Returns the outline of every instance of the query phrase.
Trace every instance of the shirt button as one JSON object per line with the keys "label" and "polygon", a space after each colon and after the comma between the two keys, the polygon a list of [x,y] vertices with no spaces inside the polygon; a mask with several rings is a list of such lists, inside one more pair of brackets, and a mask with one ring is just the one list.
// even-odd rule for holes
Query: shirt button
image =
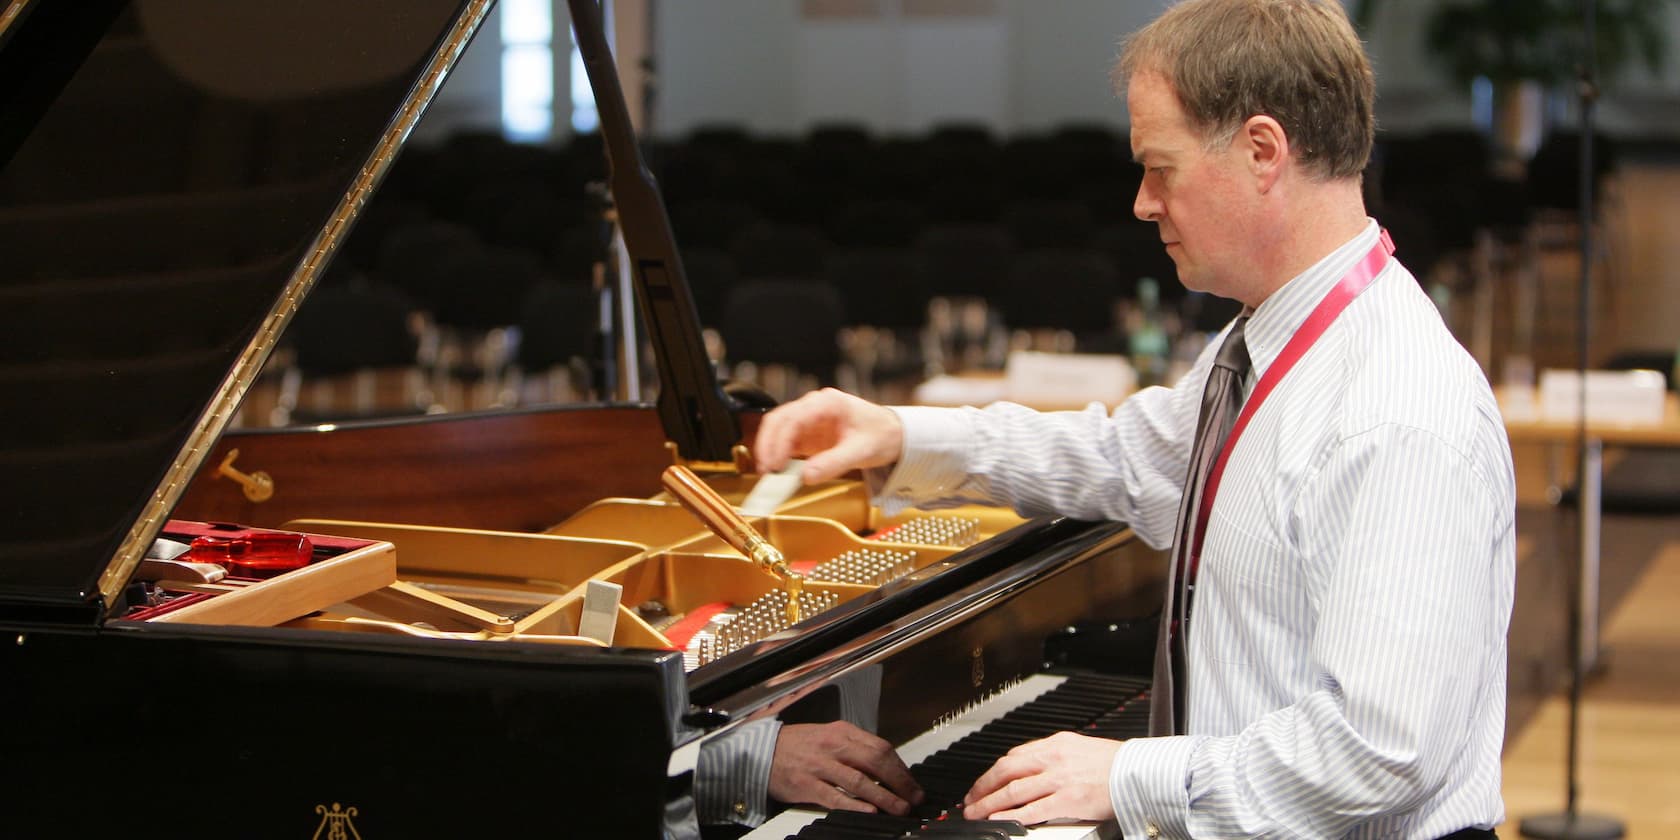
{"label": "shirt button", "polygon": [[738,816],[745,816],[747,812],[747,807],[745,803],[738,800],[737,802],[733,803],[732,810]]}
{"label": "shirt button", "polygon": [[1160,835],[1160,828],[1153,822],[1147,822],[1145,828],[1146,837],[1150,840],[1156,840]]}

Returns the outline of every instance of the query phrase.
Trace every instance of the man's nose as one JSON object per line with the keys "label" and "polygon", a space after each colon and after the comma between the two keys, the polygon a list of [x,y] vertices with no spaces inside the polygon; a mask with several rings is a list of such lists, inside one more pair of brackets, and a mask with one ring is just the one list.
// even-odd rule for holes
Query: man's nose
{"label": "man's nose", "polygon": [[1140,185],[1134,200],[1134,216],[1143,221],[1157,221],[1162,213],[1161,203],[1155,198],[1146,183]]}

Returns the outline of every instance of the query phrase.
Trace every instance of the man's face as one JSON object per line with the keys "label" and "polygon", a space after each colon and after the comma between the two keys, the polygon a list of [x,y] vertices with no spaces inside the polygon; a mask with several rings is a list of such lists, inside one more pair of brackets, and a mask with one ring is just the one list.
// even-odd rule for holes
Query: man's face
{"label": "man's face", "polygon": [[1127,98],[1131,124],[1131,142],[1134,159],[1144,167],[1144,175],[1133,207],[1137,218],[1157,223],[1160,236],[1185,288],[1235,298],[1241,282],[1234,273],[1243,267],[1250,233],[1254,196],[1242,157],[1242,144],[1234,142],[1226,148],[1207,152],[1202,139],[1193,130],[1169,82],[1161,74],[1146,71],[1135,74],[1129,84]]}

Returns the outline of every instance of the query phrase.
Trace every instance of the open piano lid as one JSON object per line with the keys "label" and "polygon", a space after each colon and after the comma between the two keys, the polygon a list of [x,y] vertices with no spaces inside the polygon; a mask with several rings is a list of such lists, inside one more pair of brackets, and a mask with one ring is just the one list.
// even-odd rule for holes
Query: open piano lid
{"label": "open piano lid", "polygon": [[193,0],[15,0],[0,5],[0,366],[0,601],[0,615],[51,621],[97,622],[123,586],[266,360],[278,338],[490,7],[490,0],[302,0],[278,4]]}
{"label": "open piano lid", "polygon": [[[207,0],[14,0],[0,11],[0,300],[0,387],[11,396],[0,422],[0,610],[97,620],[119,592],[251,385],[304,296],[309,292],[492,4],[487,0],[309,0],[272,7]],[[636,291],[659,363],[661,424],[682,457],[695,462],[736,463],[741,429],[704,350],[698,319],[661,200],[639,153],[594,0],[572,0],[571,9],[598,102]]]}

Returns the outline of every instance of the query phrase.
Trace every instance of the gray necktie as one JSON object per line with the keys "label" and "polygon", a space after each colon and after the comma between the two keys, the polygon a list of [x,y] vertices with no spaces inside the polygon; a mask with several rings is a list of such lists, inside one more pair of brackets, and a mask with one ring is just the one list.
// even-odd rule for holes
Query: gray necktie
{"label": "gray necktie", "polygon": [[1154,664],[1154,683],[1151,691],[1150,736],[1183,734],[1185,730],[1185,656],[1190,600],[1195,570],[1190,556],[1195,514],[1200,510],[1208,476],[1237,418],[1244,399],[1242,384],[1251,364],[1243,333],[1249,315],[1246,311],[1237,318],[1219,350],[1204,389],[1197,429],[1178,516]]}

